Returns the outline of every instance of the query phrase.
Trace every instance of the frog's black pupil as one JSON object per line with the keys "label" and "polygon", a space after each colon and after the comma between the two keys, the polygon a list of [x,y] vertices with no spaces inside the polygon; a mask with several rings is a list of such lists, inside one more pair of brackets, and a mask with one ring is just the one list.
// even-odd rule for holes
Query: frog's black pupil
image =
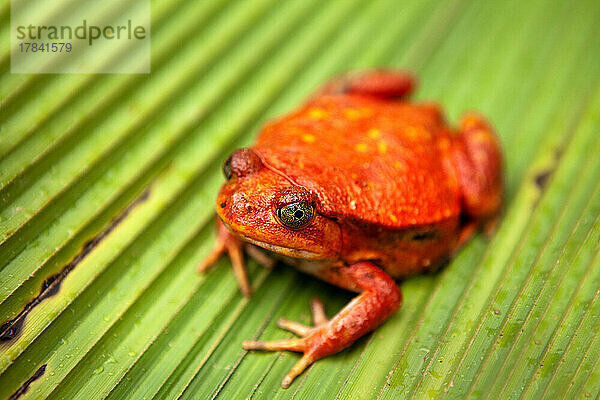
{"label": "frog's black pupil", "polygon": [[222,171],[223,169],[223,173],[227,180],[231,179],[232,175],[231,168],[231,162],[232,156],[231,156],[224,162],[223,166]]}
{"label": "frog's black pupil", "polygon": [[278,208],[276,212],[276,216],[280,223],[281,223],[288,228],[293,229],[301,229],[306,226],[312,221],[314,214],[314,208],[311,204],[298,202],[299,203],[294,203]]}

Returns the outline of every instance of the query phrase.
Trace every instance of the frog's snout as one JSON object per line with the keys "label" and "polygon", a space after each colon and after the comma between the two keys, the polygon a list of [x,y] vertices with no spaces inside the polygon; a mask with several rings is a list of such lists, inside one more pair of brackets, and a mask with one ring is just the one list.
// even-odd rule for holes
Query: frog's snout
{"label": "frog's snout", "polygon": [[264,167],[264,165],[256,152],[249,148],[242,148],[234,151],[227,160],[223,163],[223,173],[228,180],[234,176],[241,177],[255,173]]}

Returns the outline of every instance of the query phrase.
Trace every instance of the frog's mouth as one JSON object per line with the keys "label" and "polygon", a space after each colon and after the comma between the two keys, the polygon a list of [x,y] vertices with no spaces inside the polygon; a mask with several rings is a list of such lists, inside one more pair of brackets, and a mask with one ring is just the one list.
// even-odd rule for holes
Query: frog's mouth
{"label": "frog's mouth", "polygon": [[240,233],[240,237],[245,241],[263,248],[267,250],[287,256],[295,258],[314,260],[320,259],[324,258],[318,254],[313,252],[280,246],[269,243],[259,241],[241,234]]}

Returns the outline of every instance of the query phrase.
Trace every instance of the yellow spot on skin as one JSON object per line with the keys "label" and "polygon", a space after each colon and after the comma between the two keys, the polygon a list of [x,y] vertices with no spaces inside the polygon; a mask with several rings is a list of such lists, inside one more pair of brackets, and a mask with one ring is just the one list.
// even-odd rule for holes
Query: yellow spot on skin
{"label": "yellow spot on skin", "polygon": [[368,108],[361,108],[357,109],[353,108],[347,108],[343,110],[343,112],[345,117],[351,120],[355,120],[360,118],[364,118],[370,116],[372,113],[370,109]]}
{"label": "yellow spot on skin", "polygon": [[367,132],[369,138],[374,139],[378,138],[380,135],[380,131],[377,129],[373,128],[369,130],[368,133]]}
{"label": "yellow spot on skin", "polygon": [[351,173],[351,175],[352,179],[356,180],[358,177],[359,176],[355,173]]}
{"label": "yellow spot on skin", "polygon": [[407,126],[404,132],[407,138],[415,140],[418,139],[429,139],[431,136],[429,132],[422,127],[418,126],[414,127],[415,126]]}
{"label": "yellow spot on skin", "polygon": [[306,142],[307,143],[314,143],[316,139],[314,135],[310,134],[303,134],[301,137],[302,141]]}
{"label": "yellow spot on skin", "polygon": [[360,143],[355,146],[356,151],[361,152],[366,152],[368,148],[366,144],[364,143]]}
{"label": "yellow spot on skin", "polygon": [[395,161],[394,164],[395,169],[406,170],[406,167],[404,163],[400,161]]}
{"label": "yellow spot on skin", "polygon": [[395,215],[391,214],[390,216],[390,220],[395,223],[399,222],[398,221],[397,217]]}
{"label": "yellow spot on skin", "polygon": [[313,108],[308,111],[308,115],[310,118],[317,119],[324,119],[328,117],[329,116],[329,112],[319,108]]}
{"label": "yellow spot on skin", "polygon": [[472,129],[478,125],[480,125],[481,119],[474,115],[468,115],[466,116],[465,116],[462,122],[463,131],[464,130]]}
{"label": "yellow spot on skin", "polygon": [[377,145],[378,151],[383,154],[386,153],[387,149],[387,144],[383,141],[379,141]]}
{"label": "yellow spot on skin", "polygon": [[477,130],[471,134],[474,140],[481,143],[493,143],[495,142],[494,138],[488,131],[484,130]]}

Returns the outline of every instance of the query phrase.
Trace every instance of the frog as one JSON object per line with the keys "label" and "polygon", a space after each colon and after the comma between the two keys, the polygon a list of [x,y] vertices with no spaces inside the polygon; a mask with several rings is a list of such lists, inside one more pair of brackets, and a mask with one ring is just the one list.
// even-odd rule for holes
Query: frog
{"label": "frog", "polygon": [[233,151],[222,165],[225,181],[216,198],[216,238],[214,248],[198,266],[198,271],[205,272],[225,253],[229,256],[241,293],[250,297],[251,287],[245,269],[245,254],[268,267],[280,260],[340,288],[358,293],[333,319],[326,316],[323,303],[317,297],[311,301],[313,327],[283,318],[276,322],[278,326],[295,334],[297,338],[269,341],[247,340],[242,343],[244,350],[293,351],[303,354],[282,381],[282,388],[288,388],[296,377],[318,360],[343,350],[390,318],[402,305],[402,295],[397,282],[414,274],[435,270],[450,259],[467,240],[480,230],[490,235],[496,225],[504,202],[503,159],[500,142],[489,122],[477,112],[465,113],[456,128],[447,123],[440,106],[434,102],[409,100],[416,87],[416,76],[408,71],[385,68],[343,74],[330,80],[301,106],[287,114],[265,123],[254,145]]}

